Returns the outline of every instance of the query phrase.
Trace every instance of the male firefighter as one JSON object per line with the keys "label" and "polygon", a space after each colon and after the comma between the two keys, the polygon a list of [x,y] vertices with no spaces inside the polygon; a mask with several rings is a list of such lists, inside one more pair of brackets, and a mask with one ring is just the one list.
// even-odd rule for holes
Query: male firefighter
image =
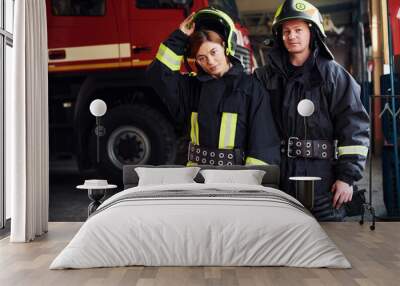
{"label": "male firefighter", "polygon": [[[304,0],[289,0],[280,5],[276,12],[272,27],[274,43],[270,50],[266,65],[256,70],[256,75],[264,84],[270,96],[272,109],[282,143],[281,172],[281,189],[293,195],[295,191],[293,183],[288,179],[293,176],[321,176],[321,181],[316,182],[313,215],[320,221],[342,221],[345,215],[344,203],[351,201],[353,193],[353,184],[362,177],[369,146],[369,118],[360,100],[360,87],[349,73],[335,61],[324,41],[326,37],[321,15],[317,8]],[[306,126],[304,119],[297,111],[298,103],[304,99],[312,100],[316,111],[306,119]],[[307,128],[307,140],[305,140],[305,128]]]}

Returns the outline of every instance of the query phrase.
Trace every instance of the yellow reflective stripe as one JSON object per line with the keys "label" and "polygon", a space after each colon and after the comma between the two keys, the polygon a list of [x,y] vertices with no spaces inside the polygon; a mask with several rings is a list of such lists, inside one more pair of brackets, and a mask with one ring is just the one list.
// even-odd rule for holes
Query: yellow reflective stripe
{"label": "yellow reflective stripe", "polygon": [[348,155],[359,155],[364,156],[366,157],[368,153],[368,148],[364,146],[360,145],[355,145],[353,146],[342,146],[338,148],[339,152],[339,156]]}
{"label": "yellow reflective stripe", "polygon": [[276,11],[275,16],[274,14],[274,18],[276,18],[281,14],[283,6],[283,2],[278,8]]}
{"label": "yellow reflective stripe", "polygon": [[237,113],[230,113],[224,112],[222,115],[220,131],[219,140],[219,149],[233,149],[234,147],[236,131],[237,119]]}
{"label": "yellow reflective stripe", "polygon": [[156,58],[173,71],[177,71],[180,70],[181,62],[183,56],[180,56],[176,54],[170,49],[165,45],[162,43],[160,46],[156,56]]}
{"label": "yellow reflective stripe", "polygon": [[198,113],[196,112],[192,112],[191,117],[191,130],[190,134],[191,138],[191,142],[196,145],[199,145],[199,136],[198,119]]}
{"label": "yellow reflective stripe", "polygon": [[251,157],[247,157],[246,160],[245,165],[269,165],[269,164],[261,160]]}
{"label": "yellow reflective stripe", "polygon": [[188,167],[194,166],[198,166],[198,163],[192,162],[193,161],[188,161],[186,165]]}

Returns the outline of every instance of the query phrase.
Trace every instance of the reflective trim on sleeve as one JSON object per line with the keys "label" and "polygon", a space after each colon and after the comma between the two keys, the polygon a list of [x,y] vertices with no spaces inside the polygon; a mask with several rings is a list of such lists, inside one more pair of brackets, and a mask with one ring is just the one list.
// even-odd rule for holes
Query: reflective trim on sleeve
{"label": "reflective trim on sleeve", "polygon": [[236,131],[237,119],[237,113],[231,113],[223,112],[221,122],[220,132],[219,139],[219,149],[234,149]]}
{"label": "reflective trim on sleeve", "polygon": [[251,157],[246,157],[246,160],[245,165],[269,165],[269,164],[261,160]]}
{"label": "reflective trim on sleeve", "polygon": [[171,70],[176,71],[180,70],[181,63],[183,56],[180,56],[176,54],[170,49],[165,45],[162,43],[160,46],[156,56],[156,58]]}
{"label": "reflective trim on sleeve", "polygon": [[364,156],[366,157],[368,153],[368,148],[364,146],[360,145],[356,145],[352,146],[339,146],[338,148],[339,154],[338,154],[339,156],[348,155],[359,155]]}
{"label": "reflective trim on sleeve", "polygon": [[198,119],[198,113],[196,112],[192,112],[191,115],[191,130],[190,132],[191,142],[196,145],[199,145],[199,136]]}

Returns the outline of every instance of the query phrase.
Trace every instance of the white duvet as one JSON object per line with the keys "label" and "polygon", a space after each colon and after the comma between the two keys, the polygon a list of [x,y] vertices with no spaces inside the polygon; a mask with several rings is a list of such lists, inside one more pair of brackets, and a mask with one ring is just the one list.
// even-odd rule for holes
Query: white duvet
{"label": "white duvet", "polygon": [[[136,187],[121,192],[108,199],[99,207],[98,211],[87,220],[72,240],[50,265],[50,269],[103,267],[135,265],[158,266],[278,266],[350,268],[350,264],[314,218],[294,199],[279,190],[260,186],[231,184],[180,184],[174,185]],[[158,191],[160,195],[177,190],[173,197],[153,197]],[[259,197],[251,195],[252,191],[263,191]],[[190,195],[190,193],[204,194],[200,197]],[[217,196],[225,192],[227,196]],[[153,194],[146,199],[146,194]]]}

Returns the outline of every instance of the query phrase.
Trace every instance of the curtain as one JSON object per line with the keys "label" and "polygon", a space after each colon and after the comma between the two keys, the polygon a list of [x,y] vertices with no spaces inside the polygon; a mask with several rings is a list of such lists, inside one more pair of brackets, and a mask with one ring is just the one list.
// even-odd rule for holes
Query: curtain
{"label": "curtain", "polygon": [[12,78],[12,89],[11,96],[6,99],[6,185],[11,191],[11,242],[28,242],[48,231],[48,199],[49,193],[48,156],[48,103],[47,30],[45,0],[19,0],[15,2],[14,33],[14,43],[13,54],[15,63]]}

